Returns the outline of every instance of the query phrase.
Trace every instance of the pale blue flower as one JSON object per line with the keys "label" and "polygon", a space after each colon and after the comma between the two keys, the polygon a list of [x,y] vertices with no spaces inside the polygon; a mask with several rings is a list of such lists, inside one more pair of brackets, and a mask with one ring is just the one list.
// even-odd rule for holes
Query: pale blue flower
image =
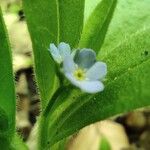
{"label": "pale blue flower", "polygon": [[64,57],[63,67],[64,73],[67,79],[74,85],[78,87],[83,91],[89,93],[96,93],[104,90],[104,86],[102,82],[102,81],[105,77],[107,73],[107,65],[103,62],[96,61],[96,55],[94,51],[90,49],[84,49],[80,50],[77,50],[75,56],[74,54],[74,58],[72,55],[68,55]]}
{"label": "pale blue flower", "polygon": [[54,46],[56,45],[52,43],[51,42],[49,50],[53,58],[56,62],[60,64],[61,63],[63,62],[64,58],[65,57],[69,55],[70,55],[71,51],[71,49],[69,45],[70,44],[67,44],[63,42],[62,42],[57,46],[59,47]]}

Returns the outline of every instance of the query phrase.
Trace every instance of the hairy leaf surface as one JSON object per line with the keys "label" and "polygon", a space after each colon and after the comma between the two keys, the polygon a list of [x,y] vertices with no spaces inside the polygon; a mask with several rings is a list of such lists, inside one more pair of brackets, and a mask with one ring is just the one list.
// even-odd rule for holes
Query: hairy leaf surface
{"label": "hairy leaf surface", "polygon": [[36,78],[37,80],[40,93],[42,106],[42,109],[44,109],[52,94],[55,82],[55,68],[54,63],[52,59],[49,54],[48,50],[50,42],[57,43],[58,39],[58,22],[56,18],[57,16],[57,5],[55,0],[51,0],[51,4],[49,0],[43,1],[39,0],[35,0],[31,2],[30,0],[24,0],[23,3],[24,4],[24,8],[27,20],[28,28],[31,36],[33,48],[34,56],[35,68]]}
{"label": "hairy leaf surface", "polygon": [[111,51],[113,52],[105,56],[101,56],[101,60],[105,61],[108,66],[108,74],[105,83],[105,90],[100,93],[92,95],[82,93],[77,89],[69,87],[63,88],[62,93],[58,96],[57,101],[53,107],[45,112],[45,117],[47,117],[49,121],[49,143],[53,144],[64,137],[69,135],[89,124],[106,118],[116,114],[126,112],[136,108],[145,106],[150,105],[150,92],[149,94],[150,88],[150,68],[149,70],[150,62],[150,34],[149,36],[150,29],[148,28],[143,30],[142,30],[132,36],[127,40],[116,48]]}
{"label": "hairy leaf surface", "polygon": [[70,44],[72,48],[78,47],[77,46],[79,42],[83,26],[84,12],[84,1],[86,0],[58,0],[58,9],[59,15],[58,13],[59,25],[59,42],[65,42]]}
{"label": "hairy leaf surface", "polygon": [[148,0],[125,0],[119,0],[117,4],[117,6],[111,22],[105,39],[104,45],[103,45],[99,54],[100,57],[101,53],[105,53],[107,56],[107,53],[117,46],[123,41],[129,37],[130,37],[131,34],[133,34],[139,30],[140,30],[143,28],[149,27],[150,21],[150,1]]}
{"label": "hairy leaf surface", "polygon": [[0,144],[1,148],[5,148],[4,149],[8,147],[13,135],[14,135],[15,131],[15,120],[16,102],[15,98],[16,100],[15,94],[13,77],[12,64],[12,59],[11,52],[8,40],[4,22],[1,10],[0,11]]}

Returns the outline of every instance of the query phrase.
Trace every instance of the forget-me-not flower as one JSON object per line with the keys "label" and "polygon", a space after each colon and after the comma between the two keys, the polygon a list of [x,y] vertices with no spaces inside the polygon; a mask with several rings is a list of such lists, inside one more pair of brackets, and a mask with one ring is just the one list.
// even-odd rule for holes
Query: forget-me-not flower
{"label": "forget-me-not flower", "polygon": [[96,61],[96,55],[94,51],[90,49],[80,49],[82,50],[77,50],[73,58],[73,55],[66,55],[64,58],[63,67],[64,73],[67,79],[74,85],[78,87],[83,91],[89,93],[96,93],[102,91],[103,91],[104,87],[103,83],[101,81],[103,80],[107,73],[107,65],[103,62]]}
{"label": "forget-me-not flower", "polygon": [[52,42],[50,45],[50,46],[49,50],[54,60],[59,64],[61,64],[66,56],[70,55],[71,51],[71,49],[69,45],[70,44],[67,44],[63,42],[61,42],[58,46],[57,48]]}

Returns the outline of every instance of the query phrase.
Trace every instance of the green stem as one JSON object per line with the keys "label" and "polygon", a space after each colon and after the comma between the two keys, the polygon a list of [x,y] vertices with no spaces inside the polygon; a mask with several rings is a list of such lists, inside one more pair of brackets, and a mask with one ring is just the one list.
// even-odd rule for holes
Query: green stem
{"label": "green stem", "polygon": [[[62,67],[60,65],[56,65],[55,68],[56,75],[58,76],[59,80],[59,87],[55,92],[49,101],[45,109],[42,111],[39,122],[39,139],[38,137],[39,144],[38,149],[40,150],[44,150],[42,149],[46,150],[51,148],[49,146],[48,139],[49,135],[48,134],[49,122],[50,120],[48,119],[52,110],[52,108],[54,105],[57,99],[60,94],[61,93],[65,90],[63,89],[66,88],[67,84],[68,83],[64,82],[64,77],[60,70],[58,69]],[[66,83],[66,87],[65,85]]]}
{"label": "green stem", "polygon": [[38,131],[39,129],[38,133],[39,131],[38,137],[39,135],[38,140],[38,149],[41,150],[47,150],[43,147],[47,147],[45,146],[49,143],[47,143],[48,134],[47,130],[48,132],[48,121],[44,116],[42,113],[39,121],[39,127]]}
{"label": "green stem", "polygon": [[56,71],[56,75],[58,76],[60,85],[61,86],[65,85],[64,84],[64,77],[60,71],[60,70],[58,69],[62,67],[60,65],[56,65],[55,69]]}
{"label": "green stem", "polygon": [[[47,115],[48,114],[49,114],[52,107],[56,101],[58,96],[59,96],[60,92],[62,92],[64,88],[64,86],[60,86],[62,87],[59,87],[53,95],[51,99],[45,109],[41,114],[41,116],[39,122],[39,140],[38,138],[39,144],[38,149],[41,150],[47,150],[46,146],[47,148],[49,144],[48,141],[48,129],[49,121]],[[63,85],[63,82],[60,84]],[[62,80],[64,79],[59,79]]]}

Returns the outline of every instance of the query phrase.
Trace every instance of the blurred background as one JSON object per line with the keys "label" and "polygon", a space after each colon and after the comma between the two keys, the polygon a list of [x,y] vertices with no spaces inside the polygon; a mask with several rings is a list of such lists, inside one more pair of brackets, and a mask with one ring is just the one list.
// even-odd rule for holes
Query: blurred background
{"label": "blurred background", "polygon": [[[30,150],[36,150],[37,128],[36,120],[40,112],[40,103],[33,71],[32,46],[28,31],[27,29],[26,20],[22,7],[21,0],[0,0],[0,3],[4,14],[4,18],[6,23],[9,36],[13,53],[13,65],[15,77],[16,84],[17,100],[17,110],[16,121],[17,131],[23,138],[23,139],[27,144]],[[60,150],[62,149],[62,147],[66,150],[150,150],[150,108],[142,108],[126,114],[122,114],[97,123],[91,125],[84,128],[77,133],[66,139],[64,143],[62,141]]]}

